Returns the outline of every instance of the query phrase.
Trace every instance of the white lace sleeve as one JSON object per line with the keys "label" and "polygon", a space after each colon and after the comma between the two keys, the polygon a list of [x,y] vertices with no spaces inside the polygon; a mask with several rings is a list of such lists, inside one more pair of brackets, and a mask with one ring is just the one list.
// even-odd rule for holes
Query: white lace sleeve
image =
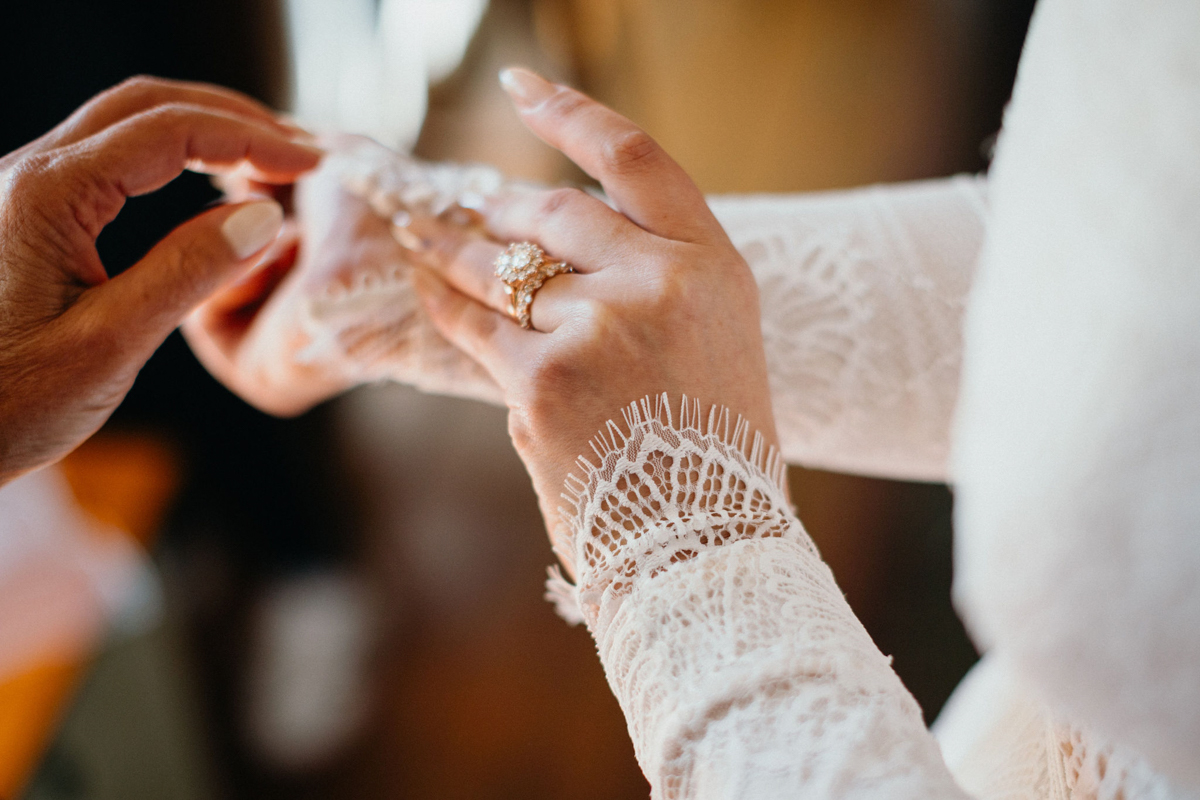
{"label": "white lace sleeve", "polygon": [[665,397],[636,405],[596,443],[597,463],[580,462],[584,470],[567,487],[573,508],[562,511],[567,526],[554,534],[555,550],[578,582],[573,587],[555,573],[550,582],[550,598],[577,611],[593,633],[611,686],[626,715],[639,761],[658,798],[962,798],[916,705],[850,609],[788,503],[782,486],[783,460],[726,413],[701,414],[698,405],[684,400],[679,418],[672,417]]}
{"label": "white lace sleeve", "polygon": [[984,235],[985,179],[965,177],[826,193],[709,198],[712,209],[750,265],[760,286],[764,339],[778,430],[787,461],[833,470],[920,480],[945,480],[951,418],[957,396],[961,358],[961,328],[965,302]]}

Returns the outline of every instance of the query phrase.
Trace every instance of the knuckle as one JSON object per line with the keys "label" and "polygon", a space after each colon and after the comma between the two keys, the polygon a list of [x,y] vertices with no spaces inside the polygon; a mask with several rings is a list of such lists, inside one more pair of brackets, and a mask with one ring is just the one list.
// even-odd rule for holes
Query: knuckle
{"label": "knuckle", "polygon": [[100,323],[90,319],[79,332],[79,339],[86,343],[86,347],[90,360],[105,363],[118,359],[123,355],[127,347],[127,336],[118,326]]}
{"label": "knuckle", "polygon": [[30,200],[35,201],[41,200],[43,177],[52,170],[56,157],[47,153],[33,153],[16,161],[4,174],[3,191],[6,196],[14,200]]}
{"label": "knuckle", "polygon": [[197,297],[207,293],[214,281],[212,267],[228,257],[211,237],[191,237],[167,248],[162,260],[161,265],[168,288],[164,295],[185,298]]}
{"label": "knuckle", "polygon": [[524,406],[520,406],[511,410],[508,416],[508,431],[515,449],[519,452],[525,452],[529,450],[535,440],[536,427],[530,419],[529,414]]}
{"label": "knuckle", "polygon": [[531,365],[529,376],[529,383],[533,396],[544,402],[549,399],[556,398],[564,393],[569,393],[578,375],[578,365],[558,352],[552,352],[540,358]]}
{"label": "knuckle", "polygon": [[687,303],[690,296],[695,288],[694,282],[678,259],[666,258],[657,260],[643,275],[641,291],[638,296],[642,304],[654,310],[661,310]]}
{"label": "knuckle", "polygon": [[131,119],[126,134],[139,136],[147,140],[146,147],[151,150],[167,146],[176,147],[181,143],[190,141],[201,121],[197,117],[204,112],[195,106],[176,101],[156,105],[140,113]]}
{"label": "knuckle", "polygon": [[76,315],[70,328],[71,338],[77,345],[75,352],[81,356],[81,361],[77,364],[76,369],[95,369],[103,371],[111,369],[113,365],[123,363],[128,360],[136,338],[127,326],[114,324],[112,320],[94,314]]}
{"label": "knuckle", "polygon": [[169,95],[170,81],[147,75],[137,75],[127,79],[96,97],[87,105],[95,107],[114,103],[131,111],[151,108],[163,101]]}
{"label": "knuckle", "polygon": [[141,74],[126,79],[119,84],[111,91],[115,94],[130,95],[137,97],[154,97],[161,93],[166,87],[166,81],[149,75]]}
{"label": "knuckle", "polygon": [[629,172],[643,169],[655,163],[661,150],[656,141],[641,129],[632,129],[617,135],[605,142],[602,151],[603,164],[612,172]]}
{"label": "knuckle", "polygon": [[579,301],[578,314],[583,323],[587,338],[591,340],[604,341],[607,336],[619,323],[620,314],[608,303],[600,299],[590,297]]}
{"label": "knuckle", "polygon": [[546,191],[539,200],[535,214],[537,221],[542,224],[546,223],[564,211],[577,203],[582,194],[579,189],[565,187]]}

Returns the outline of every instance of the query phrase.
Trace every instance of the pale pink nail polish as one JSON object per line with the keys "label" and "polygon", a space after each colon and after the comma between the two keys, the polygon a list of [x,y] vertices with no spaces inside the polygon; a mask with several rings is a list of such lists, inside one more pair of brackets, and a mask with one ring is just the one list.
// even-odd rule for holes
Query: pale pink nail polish
{"label": "pale pink nail polish", "polygon": [[557,92],[557,87],[531,71],[521,68],[506,68],[499,73],[499,80],[502,86],[522,110],[529,111],[534,110],[550,97]]}

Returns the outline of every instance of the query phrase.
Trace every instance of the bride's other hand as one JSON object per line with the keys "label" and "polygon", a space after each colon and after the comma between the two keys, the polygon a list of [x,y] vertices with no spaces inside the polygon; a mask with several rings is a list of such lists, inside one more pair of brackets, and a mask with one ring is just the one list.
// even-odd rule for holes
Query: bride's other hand
{"label": "bride's other hand", "polygon": [[[282,233],[252,273],[213,296],[186,319],[181,329],[193,351],[209,372],[237,395],[259,409],[280,416],[294,416],[358,383],[349,365],[299,357],[312,343],[304,321],[309,302],[338,285],[350,286],[359,275],[384,272],[394,265],[406,263],[406,253],[393,238],[386,222],[362,200],[343,189],[341,176],[331,159],[298,183],[273,194],[287,206],[288,216]],[[239,199],[259,195],[264,187],[240,173],[222,181],[228,194]],[[322,142],[334,151],[351,143],[350,137]]]}
{"label": "bride's other hand", "polygon": [[507,298],[492,265],[504,246],[477,239],[464,241],[448,233],[440,257],[425,260],[435,268],[415,281],[436,328],[486,368],[505,393],[511,436],[532,477],[548,522],[552,525],[562,488],[578,457],[590,452],[589,441],[628,403],[666,391],[676,403],[683,394],[707,406],[717,403],[746,418],[773,445],[775,436],[761,332],[758,291],[751,272],[709,210],[700,190],[654,140],[625,118],[576,91],[546,81],[528,71],[513,68],[500,77],[528,128],[599,181],[617,210],[577,189],[513,193],[490,200],[482,210],[490,233],[499,241],[534,241],[552,258],[569,262],[577,272],[549,278],[532,303],[532,330],[524,330],[506,314]]}

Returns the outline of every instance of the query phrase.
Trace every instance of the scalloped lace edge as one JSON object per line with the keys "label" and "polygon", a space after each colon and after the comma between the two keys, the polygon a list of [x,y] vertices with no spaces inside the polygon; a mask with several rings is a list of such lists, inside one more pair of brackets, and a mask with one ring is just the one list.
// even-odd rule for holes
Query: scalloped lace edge
{"label": "scalloped lace edge", "polygon": [[[550,534],[552,550],[563,566],[551,565],[547,571],[545,599],[553,604],[558,615],[572,626],[586,622],[582,611],[576,559],[573,550],[576,537],[588,527],[589,502],[602,484],[613,477],[624,457],[633,458],[643,436],[653,433],[669,441],[687,439],[717,451],[747,473],[756,473],[780,493],[787,508],[786,462],[776,445],[768,445],[761,431],[753,430],[749,421],[722,405],[711,405],[706,415],[699,399],[682,394],[677,413],[673,413],[669,393],[664,392],[629,403],[621,412],[623,425],[611,418],[590,442],[595,461],[581,454],[576,463],[578,470],[567,477],[561,497],[566,503],[558,508],[560,523]],[[562,567],[577,581],[569,580]]]}

